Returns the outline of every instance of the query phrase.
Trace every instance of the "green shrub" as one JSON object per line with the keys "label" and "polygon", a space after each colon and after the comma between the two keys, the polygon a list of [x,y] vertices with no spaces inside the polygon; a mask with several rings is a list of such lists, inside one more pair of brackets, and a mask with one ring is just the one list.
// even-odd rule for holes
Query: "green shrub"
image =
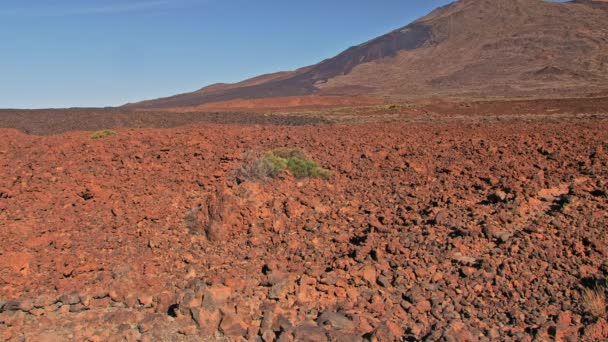
{"label": "green shrub", "polygon": [[91,137],[93,139],[97,139],[102,138],[108,136],[115,135],[116,133],[115,131],[105,129],[107,130],[103,130],[95,132]]}
{"label": "green shrub", "polygon": [[299,179],[308,177],[317,178],[328,179],[331,175],[330,171],[320,167],[313,161],[306,158],[305,154],[300,149],[278,148],[265,153],[261,158],[253,160],[247,155],[245,165],[238,171],[239,175],[246,178],[261,179],[269,177],[275,177],[285,170],[289,170],[293,176]]}
{"label": "green shrub", "polygon": [[329,170],[319,167],[314,167],[310,172],[310,177],[317,178],[326,179],[326,180],[330,178],[331,177],[331,173]]}
{"label": "green shrub", "polygon": [[278,175],[282,171],[286,169],[288,165],[288,160],[284,158],[275,155],[271,153],[267,153],[261,160],[261,162],[268,165],[267,169],[269,170],[269,176],[274,176]]}

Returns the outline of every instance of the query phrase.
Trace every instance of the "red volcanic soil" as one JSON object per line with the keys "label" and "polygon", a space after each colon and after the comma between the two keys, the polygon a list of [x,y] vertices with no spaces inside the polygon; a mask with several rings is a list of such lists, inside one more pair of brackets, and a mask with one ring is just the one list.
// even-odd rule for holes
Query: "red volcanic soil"
{"label": "red volcanic soil", "polygon": [[[583,298],[584,289],[598,287],[604,297],[608,267],[608,122],[606,114],[585,115],[545,112],[533,116],[467,115],[420,117],[418,121],[358,124],[315,123],[302,125],[201,123],[171,128],[119,128],[114,136],[91,140],[91,132],[77,131],[50,136],[32,136],[13,129],[0,129],[0,340],[139,340],[362,341],[432,340],[463,341],[516,340],[608,340],[606,314],[593,315]],[[331,179],[295,179],[287,173],[262,182],[234,177],[248,151],[261,152],[282,146],[299,148],[332,173]]]}
{"label": "red volcanic soil", "polygon": [[361,96],[291,96],[289,97],[283,97],[256,99],[243,99],[219,102],[215,102],[197,106],[187,107],[178,107],[159,110],[174,112],[199,112],[220,111],[224,112],[229,111],[253,111],[258,112],[272,110],[287,110],[292,111],[306,109],[317,109],[350,106],[366,106],[382,104],[386,102],[382,98],[378,98]]}

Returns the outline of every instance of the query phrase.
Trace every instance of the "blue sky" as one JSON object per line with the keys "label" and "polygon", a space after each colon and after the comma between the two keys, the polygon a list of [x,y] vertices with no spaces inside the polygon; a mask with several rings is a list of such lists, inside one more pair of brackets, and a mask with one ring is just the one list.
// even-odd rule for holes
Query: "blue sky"
{"label": "blue sky", "polygon": [[113,0],[102,1],[82,0],[0,0],[0,108],[27,108],[111,106],[190,91],[217,82],[233,82],[265,73],[302,67],[333,56],[350,46],[358,44],[406,24],[451,0],[309,0],[305,1],[261,0]]}

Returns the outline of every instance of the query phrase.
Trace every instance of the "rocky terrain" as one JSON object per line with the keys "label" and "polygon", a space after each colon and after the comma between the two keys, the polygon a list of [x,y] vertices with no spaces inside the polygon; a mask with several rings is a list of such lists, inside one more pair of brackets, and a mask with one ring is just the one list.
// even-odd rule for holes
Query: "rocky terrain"
{"label": "rocky terrain", "polygon": [[384,35],[346,50],[342,53],[319,63],[292,71],[264,75],[234,84],[217,84],[189,93],[126,105],[135,108],[160,108],[191,107],[235,100],[301,96],[338,96],[361,95],[397,99],[437,96],[446,97],[501,97],[506,98],[526,96],[538,98],[593,95],[608,92],[608,24],[608,5],[606,1],[580,0],[565,2],[538,0],[460,0],[437,9],[428,15]]}
{"label": "rocky terrain", "polygon": [[[599,100],[577,112],[575,102],[496,104],[489,103],[431,104],[408,112],[404,107],[365,117],[361,113],[340,121],[304,121],[288,116],[230,114],[231,122],[207,120],[178,116],[175,123],[123,121],[119,110],[80,112],[93,123],[116,129],[114,135],[91,140],[92,131],[73,126],[73,117],[59,112],[4,112],[0,140],[0,305],[0,339],[15,341],[195,341],[206,340],[255,341],[387,341],[410,340],[485,341],[608,340],[605,301],[608,270],[608,117]],[[333,175],[328,179],[296,179],[288,173],[258,181],[237,176],[250,153],[260,153],[278,147],[299,148]],[[29,115],[54,122],[49,131],[32,124],[28,130],[51,136],[29,135],[16,129]],[[591,288],[601,292],[595,310],[585,295]],[[454,115],[438,115],[442,109]]]}

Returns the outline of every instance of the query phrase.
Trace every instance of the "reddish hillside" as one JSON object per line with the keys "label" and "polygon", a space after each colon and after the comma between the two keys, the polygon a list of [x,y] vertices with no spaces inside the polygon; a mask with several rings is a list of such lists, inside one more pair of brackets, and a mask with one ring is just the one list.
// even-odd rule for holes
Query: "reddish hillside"
{"label": "reddish hillside", "polygon": [[292,71],[265,75],[234,84],[217,84],[189,93],[127,105],[131,107],[150,108],[191,107],[209,103],[243,99],[315,95],[368,95],[397,97],[456,96],[546,97],[587,95],[608,89],[608,26],[606,22],[608,6],[604,1],[579,0],[567,3],[558,3],[539,0],[462,0],[438,9],[413,23],[365,43],[348,49],[337,56],[315,65]]}
{"label": "reddish hillside", "polygon": [[219,111],[223,112],[244,111],[258,111],[279,110],[288,109],[292,111],[307,109],[316,109],[349,106],[365,106],[376,105],[384,103],[383,99],[375,97],[357,96],[323,96],[311,95],[309,96],[294,96],[270,98],[250,99],[239,99],[227,101],[207,103],[202,105],[187,107],[180,107],[161,109],[162,111],[183,112],[198,112]]}

